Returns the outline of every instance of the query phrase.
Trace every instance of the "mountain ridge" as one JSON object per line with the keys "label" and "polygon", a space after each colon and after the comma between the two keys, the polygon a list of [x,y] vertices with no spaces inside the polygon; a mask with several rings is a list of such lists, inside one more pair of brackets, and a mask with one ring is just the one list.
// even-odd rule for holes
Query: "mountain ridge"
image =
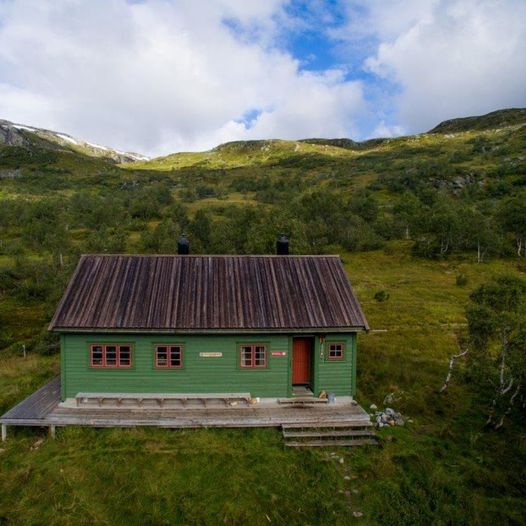
{"label": "mountain ridge", "polygon": [[114,161],[118,163],[126,163],[138,161],[147,161],[149,158],[143,155],[131,152],[125,152],[113,149],[102,145],[79,139],[65,133],[31,126],[0,119],[0,145],[15,146],[26,148],[30,148],[33,146],[39,146],[45,149],[60,149],[71,150],[92,157],[106,158]]}
{"label": "mountain ridge", "polygon": [[222,143],[208,150],[195,152],[175,152],[153,158],[138,153],[121,151],[74,137],[69,134],[0,119],[0,145],[23,147],[29,149],[36,146],[43,149],[71,151],[92,157],[108,159],[117,163],[132,165],[142,168],[154,167],[167,169],[183,166],[218,163],[219,165],[228,163],[228,157],[244,155],[247,159],[252,159],[256,162],[262,158],[267,161],[279,152],[283,154],[314,155],[318,154],[331,156],[376,148],[393,141],[420,137],[428,135],[449,134],[488,130],[526,124],[526,108],[505,108],[482,115],[456,118],[443,121],[429,131],[419,134],[388,138],[381,137],[358,141],[348,138],[307,138],[295,140],[275,139],[263,139],[232,141]]}
{"label": "mountain ridge", "polygon": [[508,108],[494,111],[483,115],[455,118],[443,121],[426,133],[430,134],[443,133],[451,133],[469,131],[480,131],[511,126],[526,123],[526,108]]}

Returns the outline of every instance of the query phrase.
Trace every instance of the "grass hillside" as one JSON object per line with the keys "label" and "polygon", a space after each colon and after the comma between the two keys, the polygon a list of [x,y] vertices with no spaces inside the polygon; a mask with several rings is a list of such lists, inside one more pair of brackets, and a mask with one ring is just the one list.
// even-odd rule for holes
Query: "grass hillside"
{"label": "grass hillside", "polygon": [[373,331],[358,338],[358,400],[366,409],[373,403],[382,408],[385,396],[406,417],[406,426],[379,430],[381,446],[331,451],[284,449],[278,430],[215,430],[175,431],[151,429],[105,430],[74,428],[59,430],[53,442],[39,429],[10,429],[9,441],[0,445],[0,524],[283,524],[488,525],[525,524],[526,431],[523,413],[517,408],[498,432],[484,428],[490,401],[460,363],[447,394],[437,394],[447,371],[449,355],[459,350],[459,341],[466,326],[465,308],[472,290],[493,278],[507,274],[525,278],[526,256],[520,250],[526,179],[526,119],[523,110],[504,110],[495,128],[484,125],[484,116],[459,130],[359,143],[343,140],[229,142],[208,152],[176,154],[151,161],[120,165],[111,160],[39,145],[0,145],[0,414],[59,372],[58,341],[45,329],[81,252],[174,253],[177,238],[184,229],[195,253],[273,253],[277,232],[288,233],[293,253],[340,253]]}
{"label": "grass hillside", "polygon": [[469,131],[478,131],[492,129],[501,128],[524,123],[526,119],[526,109],[515,108],[492,112],[482,116],[477,116],[453,119],[445,121],[441,123],[428,133],[455,133]]}

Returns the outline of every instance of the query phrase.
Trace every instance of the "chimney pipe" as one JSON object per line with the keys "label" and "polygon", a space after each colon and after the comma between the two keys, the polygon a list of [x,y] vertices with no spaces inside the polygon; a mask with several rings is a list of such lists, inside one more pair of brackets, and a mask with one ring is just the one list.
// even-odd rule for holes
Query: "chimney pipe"
{"label": "chimney pipe", "polygon": [[189,242],[184,233],[179,237],[179,238],[177,242],[177,253],[180,255],[185,255],[189,254]]}
{"label": "chimney pipe", "polygon": [[277,255],[289,255],[289,242],[286,236],[282,233],[278,239],[276,243],[276,251]]}

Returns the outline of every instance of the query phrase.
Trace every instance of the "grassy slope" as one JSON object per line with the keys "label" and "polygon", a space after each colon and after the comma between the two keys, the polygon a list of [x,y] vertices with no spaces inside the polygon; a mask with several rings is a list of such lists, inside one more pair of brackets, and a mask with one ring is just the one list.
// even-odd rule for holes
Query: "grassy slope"
{"label": "grassy slope", "polygon": [[[202,524],[288,524],[344,524],[354,522],[350,511],[363,511],[362,523],[403,524],[453,524],[521,523],[523,481],[514,466],[524,465],[524,450],[518,458],[508,452],[509,432],[485,433],[481,430],[482,418],[466,387],[455,383],[446,397],[435,394],[445,373],[447,357],[455,348],[454,329],[464,322],[463,307],[471,288],[497,273],[514,270],[514,263],[501,261],[480,265],[465,261],[433,262],[412,259],[404,243],[392,243],[387,251],[345,255],[346,264],[373,329],[384,329],[359,338],[359,401],[380,404],[388,392],[403,393],[397,405],[412,422],[405,428],[380,432],[384,439],[382,447],[337,452],[344,461],[342,465],[327,452],[284,450],[277,430],[204,430],[196,431],[59,429],[57,441],[45,440],[36,451],[31,449],[43,432],[18,429],[0,455],[0,517],[26,524],[45,522],[64,524],[167,523]],[[32,356],[24,362],[22,358],[9,358],[1,364],[0,409],[4,409],[57,371],[58,359]],[[380,304],[372,298],[378,289],[390,291],[389,301]],[[455,278],[460,270],[469,277],[468,287],[455,286]]]}
{"label": "grassy slope", "polygon": [[473,116],[448,120],[441,123],[430,131],[430,133],[453,133],[471,130],[483,130],[500,128],[516,124],[524,123],[526,116],[526,109],[522,108],[511,108],[506,110],[500,110],[481,116]]}

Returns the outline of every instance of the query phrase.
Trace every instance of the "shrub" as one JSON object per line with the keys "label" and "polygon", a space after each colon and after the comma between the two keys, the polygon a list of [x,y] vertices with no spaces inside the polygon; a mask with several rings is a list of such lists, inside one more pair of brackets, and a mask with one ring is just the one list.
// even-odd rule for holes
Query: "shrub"
{"label": "shrub", "polygon": [[390,296],[389,292],[386,291],[382,289],[382,290],[377,291],[374,296],[374,299],[379,302],[384,302],[388,300]]}
{"label": "shrub", "polygon": [[467,285],[468,281],[468,279],[466,275],[462,273],[456,276],[456,285],[462,287]]}

